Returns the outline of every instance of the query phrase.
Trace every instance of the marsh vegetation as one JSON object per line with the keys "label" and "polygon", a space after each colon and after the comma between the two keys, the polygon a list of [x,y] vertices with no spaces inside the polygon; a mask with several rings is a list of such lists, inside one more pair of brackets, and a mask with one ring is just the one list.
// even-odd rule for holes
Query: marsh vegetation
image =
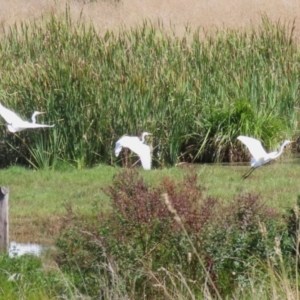
{"label": "marsh vegetation", "polygon": [[[42,121],[56,124],[55,128],[11,135],[1,127],[0,166],[23,165],[28,169],[15,166],[0,171],[1,183],[11,188],[11,233],[14,240],[56,245],[57,253],[41,258],[24,257],[12,259],[1,255],[1,284],[0,298],[9,299],[232,299],[282,299],[298,299],[299,223],[298,159],[291,164],[277,163],[257,170],[248,181],[242,181],[241,176],[248,166],[209,165],[203,163],[242,161],[249,157],[235,138],[241,134],[255,136],[263,141],[268,150],[286,138],[298,139],[299,79],[299,51],[293,37],[293,28],[263,18],[259,29],[247,31],[221,30],[213,34],[187,28],[183,36],[179,37],[148,21],[131,29],[120,29],[118,33],[110,31],[100,36],[93,26],[80,21],[73,22],[68,9],[64,15],[49,14],[38,20],[14,26],[4,32],[0,46],[0,92],[1,104],[29,116],[35,108],[47,112]],[[155,168],[150,172],[119,169],[120,162],[113,157],[114,142],[125,133],[138,134],[145,130],[151,132]],[[175,168],[167,168],[180,162],[190,162],[202,164],[183,164]]]}
{"label": "marsh vegetation", "polygon": [[1,102],[8,108],[23,112],[29,116],[35,108],[48,113],[41,121],[57,124],[52,131],[25,132],[20,136],[7,134],[2,127],[1,166],[7,166],[13,163],[29,165],[35,168],[54,168],[60,160],[79,167],[90,167],[100,163],[116,164],[112,149],[116,140],[125,133],[136,135],[146,130],[155,135],[152,141],[154,165],[163,167],[185,161],[194,162],[238,161],[246,158],[236,140],[238,134],[253,135],[263,141],[266,148],[274,147],[285,138],[297,138],[299,102],[299,52],[293,38],[293,28],[288,29],[282,24],[271,24],[267,18],[263,19],[259,31],[241,32],[232,30],[222,31],[200,38],[200,30],[193,32],[187,31],[183,38],[179,38],[148,22],[129,30],[120,30],[117,34],[109,31],[101,38],[92,26],[82,22],[72,22],[68,10],[64,16],[51,15],[32,23],[23,23],[10,29],[1,40],[0,52],[1,60]]}

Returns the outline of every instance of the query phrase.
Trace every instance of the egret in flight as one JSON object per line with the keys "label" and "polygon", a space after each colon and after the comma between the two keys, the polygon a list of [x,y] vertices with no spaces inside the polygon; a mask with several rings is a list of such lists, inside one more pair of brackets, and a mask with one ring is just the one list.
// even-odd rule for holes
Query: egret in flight
{"label": "egret in flight", "polygon": [[143,167],[146,171],[151,169],[151,153],[150,146],[144,144],[145,140],[145,136],[150,135],[152,134],[143,131],[141,141],[138,137],[134,136],[124,136],[122,137],[116,142],[114,152],[115,150],[115,156],[119,157],[118,156],[121,151],[123,147],[128,148],[139,156],[140,159]]}
{"label": "egret in flight", "polygon": [[1,104],[0,105],[0,115],[4,118],[7,123],[7,127],[9,131],[13,133],[21,131],[26,129],[30,129],[46,127],[53,127],[56,125],[52,125],[40,124],[36,123],[36,116],[42,114],[46,113],[45,112],[41,112],[35,111],[34,112],[31,119],[32,119],[32,123],[23,120],[14,112],[6,108]]}
{"label": "egret in flight", "polygon": [[237,139],[241,141],[248,149],[252,156],[250,164],[251,164],[251,169],[243,175],[243,179],[245,179],[250,176],[253,171],[257,168],[279,157],[282,153],[285,146],[293,142],[289,140],[285,140],[278,151],[270,152],[272,153],[267,153],[263,147],[260,141],[251,137],[243,136],[242,135],[237,137]]}

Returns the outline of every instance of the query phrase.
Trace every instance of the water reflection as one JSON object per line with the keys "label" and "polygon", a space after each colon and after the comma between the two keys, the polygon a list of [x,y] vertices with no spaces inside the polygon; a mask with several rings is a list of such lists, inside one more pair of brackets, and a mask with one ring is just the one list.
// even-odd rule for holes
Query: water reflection
{"label": "water reflection", "polygon": [[17,257],[21,256],[25,254],[28,254],[36,256],[40,256],[43,249],[43,246],[38,244],[33,244],[29,243],[23,244],[15,242],[10,242],[9,251],[9,257]]}
{"label": "water reflection", "polygon": [[[295,153],[297,154],[292,154],[284,155],[281,157],[270,163],[289,164],[300,164],[300,153]],[[211,165],[230,166],[250,166],[250,161],[246,161],[244,162],[233,162],[215,163],[208,164],[206,165]],[[196,165],[200,165],[202,164],[198,164]]]}

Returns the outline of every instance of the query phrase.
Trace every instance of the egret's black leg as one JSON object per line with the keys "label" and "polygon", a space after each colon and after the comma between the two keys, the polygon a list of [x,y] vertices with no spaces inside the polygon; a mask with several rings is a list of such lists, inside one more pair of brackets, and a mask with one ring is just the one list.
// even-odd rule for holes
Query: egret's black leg
{"label": "egret's black leg", "polygon": [[242,176],[243,180],[244,180],[249,177],[256,168],[257,167],[253,167]]}
{"label": "egret's black leg", "polygon": [[139,158],[131,167],[134,167],[140,160]]}
{"label": "egret's black leg", "polygon": [[125,150],[124,153],[125,163],[125,167],[128,168],[129,166],[129,162],[128,155],[129,157],[128,149],[127,148],[123,149]]}

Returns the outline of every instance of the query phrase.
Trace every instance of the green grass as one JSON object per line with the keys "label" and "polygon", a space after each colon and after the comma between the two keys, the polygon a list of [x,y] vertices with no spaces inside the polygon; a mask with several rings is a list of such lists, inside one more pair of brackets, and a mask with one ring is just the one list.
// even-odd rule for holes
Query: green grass
{"label": "green grass", "polygon": [[[1,171],[0,176],[1,186],[9,186],[10,192],[10,222],[11,238],[23,241],[29,240],[33,241],[42,239],[43,242],[49,242],[48,235],[58,230],[59,220],[66,212],[66,206],[71,203],[73,210],[87,215],[95,209],[95,203],[104,211],[109,208],[108,200],[101,189],[109,185],[115,172],[114,168],[103,165],[89,170],[83,170],[69,169],[65,171],[34,171],[19,167],[13,167]],[[50,243],[52,241],[50,236]]]}
{"label": "green grass", "polygon": [[207,165],[199,169],[199,182],[202,182],[210,195],[223,198],[229,200],[236,195],[240,193],[256,193],[263,199],[267,201],[269,205],[283,209],[292,206],[295,202],[300,194],[300,190],[297,184],[298,176],[300,169],[300,164],[296,159],[291,163],[277,163],[259,168],[253,172],[251,176],[245,180],[242,180],[241,177],[251,166],[223,166]]}
{"label": "green grass", "polygon": [[83,299],[83,295],[80,295],[72,283],[72,278],[68,278],[67,274],[63,274],[57,267],[46,266],[45,262],[45,258],[41,259],[33,256],[23,256],[16,258],[10,258],[6,255],[1,254],[0,257],[1,266],[0,271],[1,286],[0,293],[0,299],[6,300],[23,299],[33,300],[37,299],[45,300],[56,299],[62,297],[66,299]]}
{"label": "green grass", "polygon": [[[20,241],[39,241],[52,244],[59,227],[60,222],[67,211],[66,207],[71,204],[73,211],[86,215],[92,214],[96,211],[104,212],[110,208],[110,200],[102,190],[112,184],[113,177],[124,169],[100,165],[94,168],[78,170],[72,167],[61,171],[41,170],[36,171],[18,167],[11,167],[0,172],[0,181],[2,186],[8,186],[10,190],[10,232],[11,238]],[[233,164],[229,166],[206,164],[192,165],[188,164],[177,167],[153,170],[149,172],[139,169],[148,184],[156,187],[164,178],[168,176],[178,180],[183,178],[189,172],[197,172],[199,184],[204,187],[207,194],[229,202],[240,193],[253,193],[257,194],[272,206],[277,207],[283,210],[293,207],[300,192],[298,184],[298,177],[300,166],[296,158],[287,162],[283,159],[271,165],[259,168],[246,180],[241,180],[241,175],[248,170],[249,166],[240,166]]]}
{"label": "green grass", "polygon": [[34,211],[38,212],[43,215],[52,214],[61,214],[64,210],[63,203],[72,202],[74,209],[80,208],[84,214],[87,212],[85,203],[90,204],[94,201],[98,201],[102,200],[104,209],[107,204],[107,200],[103,195],[101,188],[107,185],[111,182],[114,171],[113,167],[101,166],[88,170],[71,170],[62,172],[40,171],[34,171],[28,170],[18,167],[14,167],[1,171],[1,184],[10,186],[11,208],[11,212],[14,213],[15,203],[18,207],[17,210],[22,214],[27,215]]}

